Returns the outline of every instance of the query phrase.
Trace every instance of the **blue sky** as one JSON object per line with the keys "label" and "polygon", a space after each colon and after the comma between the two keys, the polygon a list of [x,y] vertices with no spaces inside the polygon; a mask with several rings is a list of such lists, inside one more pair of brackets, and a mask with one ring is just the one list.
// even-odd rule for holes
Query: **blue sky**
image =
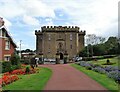
{"label": "blue sky", "polygon": [[0,0],[0,17],[4,17],[3,18],[5,21],[5,25],[10,33],[12,37],[18,46],[19,48],[20,40],[22,40],[22,49],[31,49],[35,50],[36,48],[36,41],[34,33],[34,30],[39,29],[40,31],[40,27],[43,26],[51,26],[58,25],[67,26],[65,25],[72,26],[79,26],[80,28],[80,30],[86,30],[86,33],[89,34],[95,34],[98,36],[106,37],[113,36],[117,36],[118,32],[118,1],[120,0]]}

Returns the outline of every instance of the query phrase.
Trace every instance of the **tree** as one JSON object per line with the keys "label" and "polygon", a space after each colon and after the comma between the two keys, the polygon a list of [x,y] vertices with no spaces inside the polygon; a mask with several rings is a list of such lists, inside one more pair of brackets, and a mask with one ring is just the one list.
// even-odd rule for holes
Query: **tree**
{"label": "tree", "polygon": [[[93,37],[96,37],[94,41],[97,41],[92,43],[93,44],[90,44],[91,40],[90,42],[91,39],[87,39],[89,43],[87,45],[79,54],[81,56],[88,56],[87,52],[88,54],[89,52],[89,56],[95,55],[93,56],[105,55],[109,55],[120,54],[120,42],[118,38],[116,37],[109,37],[107,41],[105,43],[105,38],[96,36]],[[87,49],[88,48],[90,49]]]}
{"label": "tree", "polygon": [[[97,36],[94,34],[88,34],[87,37],[86,41],[87,43],[87,49],[88,57],[91,56],[95,55],[97,53],[94,53],[94,45],[100,44],[104,43],[105,39],[105,38],[101,36]],[[98,49],[101,51],[103,50]],[[88,47],[88,45],[89,45],[89,46]],[[96,48],[97,48],[97,47],[96,46]]]}
{"label": "tree", "polygon": [[118,48],[119,42],[117,37],[109,37],[107,41],[105,43],[105,48],[107,52],[107,54],[117,54],[119,49]]}

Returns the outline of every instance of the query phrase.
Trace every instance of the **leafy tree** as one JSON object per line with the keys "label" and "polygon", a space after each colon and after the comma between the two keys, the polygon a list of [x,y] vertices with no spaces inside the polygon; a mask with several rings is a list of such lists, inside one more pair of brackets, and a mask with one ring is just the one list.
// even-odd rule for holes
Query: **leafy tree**
{"label": "leafy tree", "polygon": [[[98,43],[100,44],[92,44],[94,45],[90,44],[87,46],[80,52],[79,53],[80,56],[88,56],[87,53],[88,52],[89,52],[89,56],[93,56],[92,55],[96,56],[103,55],[107,55],[120,54],[120,45],[119,41],[117,37],[109,37],[107,41],[105,42],[104,43],[105,39],[104,38],[98,37],[99,39],[99,41],[102,41]],[[89,48],[88,50],[86,49]]]}
{"label": "leafy tree", "polygon": [[118,48],[118,41],[117,37],[109,37],[107,41],[105,43],[106,54],[117,54]]}
{"label": "leafy tree", "polygon": [[18,65],[20,62],[20,58],[17,54],[13,54],[10,59],[12,65]]}

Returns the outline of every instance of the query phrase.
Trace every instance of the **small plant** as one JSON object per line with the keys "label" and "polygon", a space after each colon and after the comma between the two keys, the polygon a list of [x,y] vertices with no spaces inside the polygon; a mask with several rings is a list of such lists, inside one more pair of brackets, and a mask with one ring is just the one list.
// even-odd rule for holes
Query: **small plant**
{"label": "small plant", "polygon": [[107,73],[108,77],[113,79],[117,82],[120,83],[120,71],[116,70],[117,71],[112,71]]}
{"label": "small plant", "polygon": [[86,63],[85,67],[87,68],[85,69],[91,70],[92,68],[92,66],[88,63]]}
{"label": "small plant", "polygon": [[93,71],[103,74],[105,74],[107,72],[103,69],[105,68],[100,67],[96,67],[92,69]]}
{"label": "small plant", "polygon": [[29,67],[26,67],[26,71],[25,71],[27,75],[30,71]]}

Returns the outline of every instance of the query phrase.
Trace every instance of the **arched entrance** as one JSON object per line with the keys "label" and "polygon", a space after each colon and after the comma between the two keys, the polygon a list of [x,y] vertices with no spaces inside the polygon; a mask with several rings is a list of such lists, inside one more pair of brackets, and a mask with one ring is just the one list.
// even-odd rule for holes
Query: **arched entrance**
{"label": "arched entrance", "polygon": [[63,53],[60,53],[60,60],[63,59]]}

